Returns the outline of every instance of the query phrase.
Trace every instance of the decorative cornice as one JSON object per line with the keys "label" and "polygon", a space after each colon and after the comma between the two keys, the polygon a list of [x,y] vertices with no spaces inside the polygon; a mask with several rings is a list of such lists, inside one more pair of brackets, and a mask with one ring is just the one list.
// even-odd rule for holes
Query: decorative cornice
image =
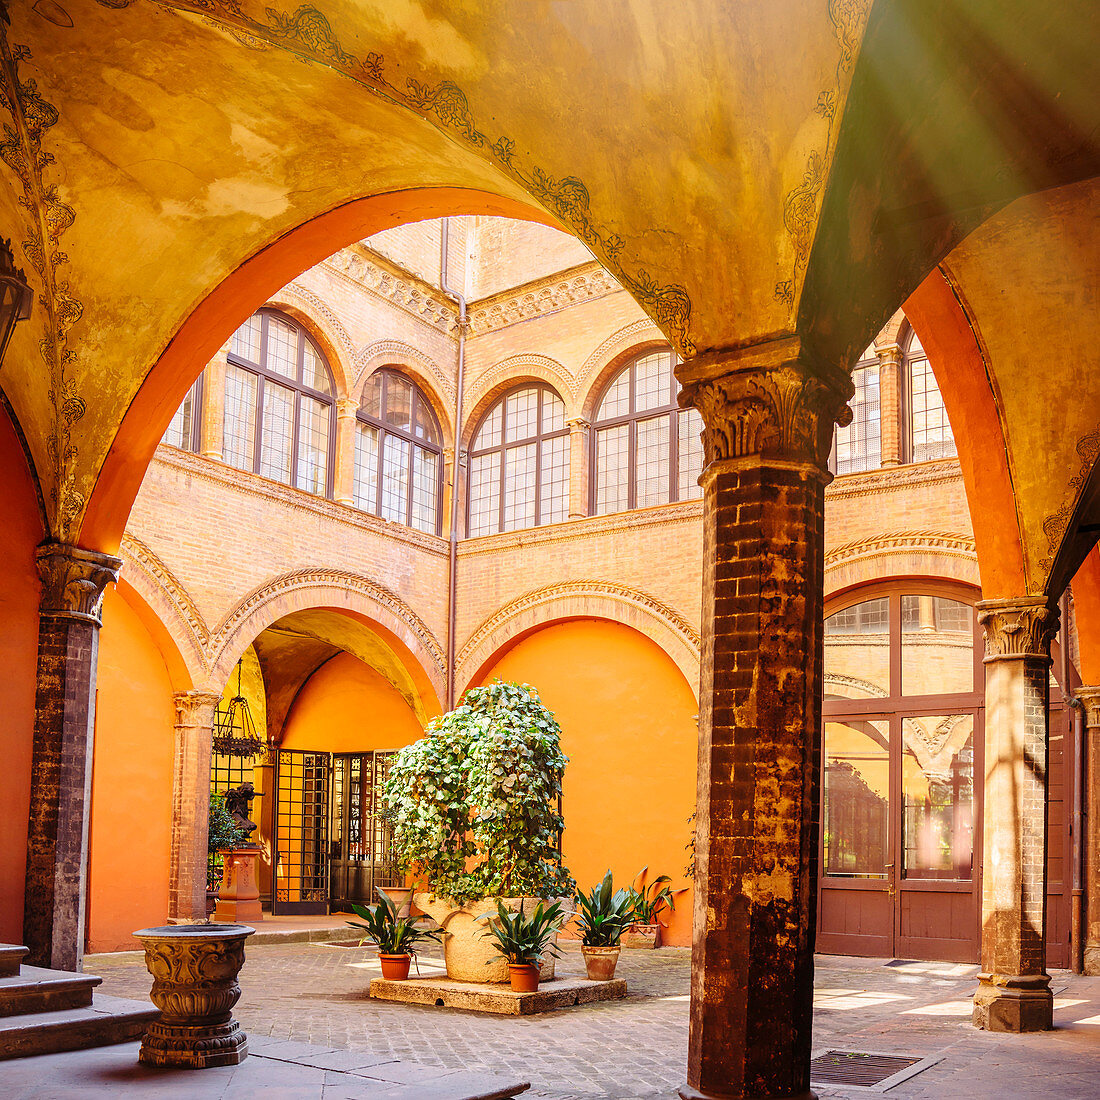
{"label": "decorative cornice", "polygon": [[756,457],[825,468],[831,446],[834,422],[843,426],[851,422],[852,412],[845,403],[851,394],[851,381],[844,393],[819,378],[794,358],[774,367],[751,368],[687,383],[679,395],[680,406],[694,406],[702,415],[705,468],[719,462]]}
{"label": "decorative cornice", "polygon": [[842,497],[905,491],[920,485],[928,485],[948,481],[962,481],[961,467],[956,457],[915,464],[907,464],[879,469],[863,473],[838,476],[826,489],[826,500]]}
{"label": "decorative cornice", "polygon": [[215,693],[198,690],[177,692],[173,698],[176,710],[175,727],[180,728],[212,728],[213,713],[222,696]]}
{"label": "decorative cornice", "polygon": [[1058,629],[1058,612],[1047,605],[1043,597],[982,601],[977,604],[978,621],[984,629],[986,646],[985,663],[1008,659],[1041,658],[1050,661],[1050,645]]}
{"label": "decorative cornice", "polygon": [[209,627],[187,589],[162,560],[143,542],[131,533],[125,532],[121,546],[122,554],[138,567],[159,586],[183,623],[189,628],[200,654],[204,651],[210,635]]}
{"label": "decorative cornice", "polygon": [[827,550],[824,560],[826,569],[837,566],[846,562],[873,554],[919,550],[931,550],[976,559],[976,550],[973,538],[961,534],[927,531],[901,531],[872,536],[842,544]]}
{"label": "decorative cornice", "polygon": [[489,297],[474,304],[469,313],[471,328],[474,336],[494,331],[537,317],[554,313],[570,305],[598,299],[623,290],[622,285],[600,264],[591,261],[564,274],[560,272]]}
{"label": "decorative cornice", "polygon": [[42,582],[40,602],[40,614],[49,618],[90,622],[97,626],[101,625],[102,602],[107,585],[116,581],[122,563],[119,558],[67,544],[51,542],[38,546],[35,552],[36,563]]}

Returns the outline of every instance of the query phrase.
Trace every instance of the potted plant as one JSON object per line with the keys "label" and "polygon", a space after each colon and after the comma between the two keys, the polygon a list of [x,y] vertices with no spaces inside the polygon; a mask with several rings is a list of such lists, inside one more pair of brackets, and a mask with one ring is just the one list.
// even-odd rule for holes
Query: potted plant
{"label": "potted plant", "polygon": [[530,917],[524,915],[522,902],[518,911],[511,911],[498,900],[496,915],[486,914],[479,918],[488,922],[488,934],[494,938],[500,954],[507,960],[511,987],[515,992],[533,992],[538,989],[540,977],[540,965],[544,954],[558,955],[552,942],[565,917],[560,902],[545,905],[539,901]]}
{"label": "potted plant", "polygon": [[687,892],[683,889],[673,892],[670,886],[671,876],[660,875],[650,883],[646,882],[648,867],[644,867],[635,878],[629,892],[633,905],[633,920],[621,937],[621,946],[625,948],[655,948],[659,944],[661,927],[668,925],[660,919],[662,912],[675,910],[675,894]]}
{"label": "potted plant", "polygon": [[224,858],[221,853],[223,849],[233,849],[243,842],[244,834],[224,804],[224,794],[212,792],[209,799],[208,826],[208,878],[206,912],[208,917],[214,910],[217,898],[217,889],[224,867]]}
{"label": "potted plant", "polygon": [[[558,842],[564,824],[557,808],[566,758],[560,749],[560,726],[532,686],[498,682],[468,691],[461,705],[430,723],[425,737],[395,753],[384,788],[384,800],[393,825],[393,850],[401,870],[412,870],[429,888],[413,896],[417,907],[434,918],[444,932],[444,957],[449,978],[490,983],[509,980],[505,959],[485,960],[483,915],[498,915],[498,900],[513,911],[528,900],[562,899],[562,911],[576,884],[563,865]],[[542,969],[543,980],[553,977],[553,955],[547,954]]]}
{"label": "potted plant", "polygon": [[609,869],[601,882],[586,895],[582,892],[577,893],[578,925],[582,938],[582,951],[589,979],[603,981],[612,980],[620,951],[620,936],[633,920],[634,912],[633,901],[629,892],[623,889],[613,890],[612,874]]}
{"label": "potted plant", "polygon": [[390,980],[404,980],[408,978],[412,958],[417,954],[416,945],[421,942],[431,940],[439,943],[439,933],[419,926],[419,921],[408,917],[399,916],[397,909],[389,899],[379,891],[381,902],[373,907],[366,907],[352,903],[351,908],[363,920],[359,922],[346,921],[348,925],[363,932],[359,946],[370,940],[378,949],[383,978]]}

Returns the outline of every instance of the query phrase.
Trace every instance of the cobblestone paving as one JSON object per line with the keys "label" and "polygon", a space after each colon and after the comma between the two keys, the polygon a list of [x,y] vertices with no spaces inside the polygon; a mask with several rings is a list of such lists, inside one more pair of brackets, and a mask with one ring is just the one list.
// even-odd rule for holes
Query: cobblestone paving
{"label": "cobblestone paving", "polygon": [[[633,1100],[674,1097],[685,1076],[690,952],[680,948],[624,952],[617,975],[628,979],[629,996],[623,1001],[577,1007],[544,1016],[499,1018],[446,1009],[366,1001],[369,979],[380,974],[372,951],[308,944],[250,948],[241,978],[243,994],[236,1016],[250,1033],[375,1054],[434,1067],[517,1073],[533,1082],[529,1096],[547,1100]],[[814,1048],[943,1056],[940,1062],[887,1093],[890,1097],[924,1098],[1049,1097],[1058,1100],[1096,1100],[1100,1095],[1100,979],[1081,979],[1059,972],[1055,977],[1057,1030],[1043,1035],[999,1036],[976,1032],[969,1026],[969,1000],[977,967],[927,963],[887,966],[881,961],[820,957],[817,967]],[[152,982],[137,954],[89,957],[85,968],[104,977],[104,993],[144,999]],[[578,952],[570,946],[558,966],[567,973],[584,972]],[[817,1087],[824,1100],[868,1095],[865,1090]]]}

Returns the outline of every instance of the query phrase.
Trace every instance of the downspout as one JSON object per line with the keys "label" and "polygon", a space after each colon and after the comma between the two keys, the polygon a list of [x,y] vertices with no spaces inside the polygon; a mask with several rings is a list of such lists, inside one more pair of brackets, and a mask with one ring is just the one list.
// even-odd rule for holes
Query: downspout
{"label": "downspout", "polygon": [[443,218],[441,229],[441,266],[440,285],[443,293],[457,303],[459,310],[458,324],[459,328],[457,361],[456,400],[454,428],[451,501],[449,535],[448,608],[446,691],[446,708],[453,709],[455,701],[456,568],[457,564],[459,479],[465,360],[465,342],[468,325],[466,299],[461,293],[452,289],[448,283],[448,262],[450,218]]}

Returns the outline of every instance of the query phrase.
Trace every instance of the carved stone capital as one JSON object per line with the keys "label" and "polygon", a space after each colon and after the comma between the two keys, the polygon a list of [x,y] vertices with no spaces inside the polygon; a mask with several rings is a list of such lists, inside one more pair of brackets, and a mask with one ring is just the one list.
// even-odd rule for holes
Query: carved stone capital
{"label": "carved stone capital", "polygon": [[591,422],[583,417],[574,417],[576,418],[567,419],[566,423],[571,432],[587,432],[591,426]]}
{"label": "carved stone capital", "polygon": [[[846,403],[853,392],[849,376],[830,371],[827,377],[811,368],[799,354],[796,341],[781,341],[776,349],[750,349],[728,359],[730,371],[714,374],[714,369],[723,365],[721,359],[702,364],[703,377],[687,378],[680,372],[684,382],[679,399],[681,406],[695,406],[702,416],[705,465],[753,457],[786,463],[807,464],[824,472],[831,446],[834,424],[849,424],[853,416]],[[692,374],[698,374],[700,366],[692,362]]]}
{"label": "carved stone capital", "polygon": [[1082,686],[1076,692],[1077,697],[1083,705],[1085,727],[1091,730],[1100,729],[1100,687]]}
{"label": "carved stone capital", "polygon": [[219,694],[197,690],[178,692],[173,696],[176,709],[176,720],[175,724],[177,728],[212,727],[214,710],[221,698]]}
{"label": "carved stone capital", "polygon": [[340,398],[336,400],[337,414],[338,418],[345,419],[352,419],[356,417],[359,407],[359,403],[355,398]]}
{"label": "carved stone capital", "polygon": [[1043,597],[982,601],[977,604],[978,620],[984,629],[986,649],[985,662],[1033,657],[1050,661],[1050,645],[1057,631],[1059,618],[1057,610],[1050,608]]}
{"label": "carved stone capital", "polygon": [[120,558],[63,543],[48,542],[36,548],[36,563],[42,582],[40,614],[48,617],[86,621],[101,625],[101,610],[104,593],[108,584],[117,580],[122,563]]}

